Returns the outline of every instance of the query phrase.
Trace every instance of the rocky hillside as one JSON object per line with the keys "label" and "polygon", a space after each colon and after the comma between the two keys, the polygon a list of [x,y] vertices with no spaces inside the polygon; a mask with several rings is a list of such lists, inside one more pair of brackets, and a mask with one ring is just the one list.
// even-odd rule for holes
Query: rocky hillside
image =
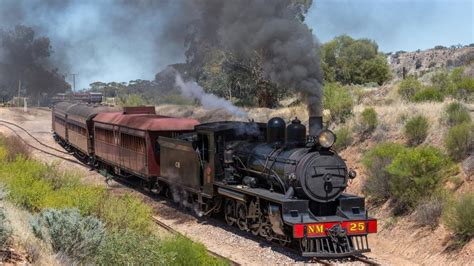
{"label": "rocky hillside", "polygon": [[[459,66],[468,66],[474,64],[474,46],[473,45],[457,48],[453,47],[449,48],[439,46],[432,49],[422,51],[418,50],[413,52],[409,52],[399,51],[388,55],[388,61],[394,73],[396,78],[401,78],[403,74],[403,69],[404,67],[407,75],[414,74],[419,76],[437,69],[458,67]],[[472,67],[469,67],[469,74],[474,77],[474,71]]]}

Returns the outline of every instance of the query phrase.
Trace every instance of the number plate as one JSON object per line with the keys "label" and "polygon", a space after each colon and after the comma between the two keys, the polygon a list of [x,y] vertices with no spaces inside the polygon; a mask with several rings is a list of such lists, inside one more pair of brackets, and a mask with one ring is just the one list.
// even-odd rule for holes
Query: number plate
{"label": "number plate", "polygon": [[351,233],[365,233],[366,231],[366,226],[365,222],[350,222],[347,227],[348,232]]}

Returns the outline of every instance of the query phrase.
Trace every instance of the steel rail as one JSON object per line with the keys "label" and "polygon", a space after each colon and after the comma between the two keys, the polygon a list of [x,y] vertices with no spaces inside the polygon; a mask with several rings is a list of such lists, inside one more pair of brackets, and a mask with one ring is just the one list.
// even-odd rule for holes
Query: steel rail
{"label": "steel rail", "polygon": [[49,152],[30,144],[20,135],[16,132],[16,130],[4,124],[0,124],[0,126],[7,128],[15,134],[24,144],[33,149],[41,152],[54,157],[65,160],[69,162],[77,164],[81,166],[84,166],[84,164],[72,159]]}
{"label": "steel rail", "polygon": [[70,154],[68,153],[63,151],[55,148],[51,146],[47,145],[43,143],[35,137],[24,128],[15,123],[0,119],[0,123],[4,123],[7,124],[12,125],[20,129],[42,146],[46,147],[47,148],[51,149],[64,154]]}

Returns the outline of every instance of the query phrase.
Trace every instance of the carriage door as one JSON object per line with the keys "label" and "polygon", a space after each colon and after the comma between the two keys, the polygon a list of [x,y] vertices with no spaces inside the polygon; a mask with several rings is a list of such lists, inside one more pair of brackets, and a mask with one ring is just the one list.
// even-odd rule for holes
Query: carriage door
{"label": "carriage door", "polygon": [[206,194],[211,195],[213,194],[214,172],[215,172],[214,165],[215,153],[214,136],[212,132],[202,133],[198,134],[198,147],[200,155],[202,162],[202,181],[203,192]]}

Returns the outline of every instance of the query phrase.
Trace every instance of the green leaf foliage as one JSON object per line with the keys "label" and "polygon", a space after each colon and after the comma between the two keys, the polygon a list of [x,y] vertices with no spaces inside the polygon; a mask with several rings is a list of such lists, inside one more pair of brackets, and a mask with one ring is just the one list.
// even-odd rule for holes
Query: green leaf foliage
{"label": "green leaf foliage", "polygon": [[460,160],[466,157],[468,153],[473,146],[474,134],[474,125],[471,123],[464,123],[452,127],[448,132],[444,139],[446,148],[451,158],[455,160]]}
{"label": "green leaf foliage", "polygon": [[461,103],[457,102],[452,102],[445,107],[444,112],[443,119],[446,124],[450,126],[453,126],[458,125],[464,123],[469,123],[471,122],[471,118],[469,110]]}
{"label": "green leaf foliage", "polygon": [[444,208],[443,219],[445,225],[454,232],[461,244],[467,243],[474,235],[474,192],[467,192],[458,199],[454,199],[448,202],[446,207]]}
{"label": "green leaf foliage", "polygon": [[387,143],[389,142],[376,145],[376,146],[368,151],[364,156],[362,162],[365,167],[368,176],[366,180],[363,184],[364,193],[370,196],[373,200],[378,201],[387,200],[391,195],[389,184],[390,178],[391,176],[387,168],[389,166],[399,153],[403,152],[406,148],[402,145],[395,143]]}
{"label": "green leaf foliage", "polygon": [[363,84],[371,82],[375,82],[380,85],[390,78],[390,72],[388,64],[384,55],[378,52],[378,46],[374,41],[366,39],[361,39],[355,40],[345,34],[337,37],[333,40],[325,44],[321,48],[321,56],[322,66],[325,76],[325,80],[329,82],[339,82],[343,84]]}
{"label": "green leaf foliage", "polygon": [[347,88],[337,83],[326,83],[324,86],[324,91],[323,108],[329,110],[331,114],[331,122],[344,122],[352,113],[353,102],[352,97]]}
{"label": "green leaf foliage", "polygon": [[443,173],[449,163],[438,149],[430,146],[425,146],[412,149],[406,149],[398,154],[387,168],[390,177],[389,184],[391,197],[397,202],[399,211],[412,210],[422,199],[429,195],[438,188],[443,177]]}
{"label": "green leaf foliage", "polygon": [[415,146],[421,144],[426,138],[428,133],[429,125],[427,118],[421,115],[418,115],[408,120],[404,128],[404,132],[405,136],[406,137],[409,144]]}
{"label": "green leaf foliage", "polygon": [[93,258],[98,251],[100,246],[104,240],[105,236],[105,227],[101,221],[96,218],[91,216],[83,217],[77,209],[65,209],[61,210],[51,209],[46,209],[33,219],[31,223],[34,234],[39,238],[49,242],[55,252],[60,252],[77,261],[84,262]]}
{"label": "green leaf foliage", "polygon": [[124,232],[114,232],[108,234],[105,241],[101,247],[96,259],[97,265],[170,265],[176,257],[177,253],[167,253],[162,250],[161,240],[152,234],[144,235],[134,232],[126,231]]}
{"label": "green leaf foliage", "polygon": [[361,114],[361,119],[360,124],[361,122],[361,128],[364,133],[370,133],[374,131],[378,124],[377,112],[376,112],[374,108],[370,107],[368,107],[363,110]]}
{"label": "green leaf foliage", "polygon": [[421,90],[415,93],[411,99],[414,102],[441,102],[444,100],[444,96],[442,92],[437,89],[433,87],[429,87]]}
{"label": "green leaf foliage", "polygon": [[352,132],[350,131],[349,127],[344,126],[335,131],[336,139],[335,144],[334,142],[333,148],[337,151],[341,151],[343,150],[352,144],[353,140],[352,136]]}
{"label": "green leaf foliage", "polygon": [[402,99],[407,100],[407,101],[411,100],[414,96],[416,94],[423,89],[423,87],[421,83],[413,76],[408,76],[408,77],[400,82],[398,92]]}

